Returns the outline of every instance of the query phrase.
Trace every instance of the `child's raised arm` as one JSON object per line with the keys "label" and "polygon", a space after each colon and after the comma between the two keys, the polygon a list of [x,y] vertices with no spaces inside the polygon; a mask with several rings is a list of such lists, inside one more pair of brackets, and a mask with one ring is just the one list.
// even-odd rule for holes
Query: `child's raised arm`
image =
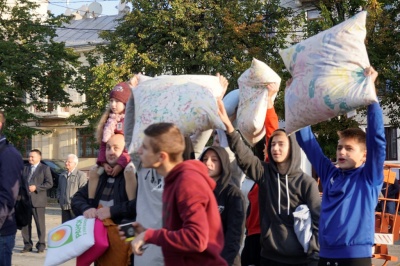
{"label": "child's raised arm", "polygon": [[[375,103],[368,106],[367,115],[366,143],[367,151],[365,167],[365,172],[368,179],[372,184],[377,185],[382,184],[383,180],[383,165],[385,160],[386,152],[386,142],[384,130],[383,114],[379,103]],[[369,67],[364,70],[364,75],[368,77],[369,76],[371,77],[371,81],[375,83],[378,74],[373,67]]]}

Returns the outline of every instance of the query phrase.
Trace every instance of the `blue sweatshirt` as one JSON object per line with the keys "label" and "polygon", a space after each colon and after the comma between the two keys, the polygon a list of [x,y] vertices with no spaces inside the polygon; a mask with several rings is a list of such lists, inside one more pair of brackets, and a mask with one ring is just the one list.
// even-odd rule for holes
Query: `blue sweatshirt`
{"label": "blue sweatshirt", "polygon": [[383,183],[383,169],[386,143],[385,138],[382,110],[377,102],[368,106],[366,139],[367,153],[365,164],[357,168],[349,170],[343,170],[335,167],[323,153],[310,128],[305,128],[296,133],[297,141],[306,154],[321,180],[323,189],[319,229],[320,257],[327,258],[366,258],[372,256],[372,247],[374,243],[374,215],[379,193]]}

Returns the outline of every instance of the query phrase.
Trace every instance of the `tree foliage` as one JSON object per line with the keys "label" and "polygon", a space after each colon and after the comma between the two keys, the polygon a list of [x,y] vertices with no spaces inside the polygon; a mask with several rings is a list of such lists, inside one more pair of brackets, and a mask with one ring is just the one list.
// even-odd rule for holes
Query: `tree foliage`
{"label": "tree foliage", "polygon": [[55,17],[50,14],[48,18],[31,15],[38,5],[28,0],[17,0],[15,6],[11,6],[7,0],[0,0],[0,108],[6,113],[7,123],[5,134],[15,145],[24,139],[28,139],[33,135],[44,131],[26,126],[28,121],[39,120],[33,113],[29,112],[29,108],[34,106],[38,110],[46,110],[44,98],[56,105],[67,106],[70,101],[68,93],[64,90],[65,86],[73,87],[73,77],[77,75],[76,68],[78,64],[78,56],[71,49],[66,49],[64,43],[57,43],[53,40],[56,35],[55,27],[59,27],[61,23],[67,21],[67,17]]}
{"label": "tree foliage", "polygon": [[[80,124],[88,120],[92,129],[107,106],[108,93],[114,84],[122,80],[126,80],[135,73],[141,72],[151,76],[163,74],[214,74],[218,72],[227,77],[230,83],[229,90],[237,88],[237,79],[250,65],[253,57],[265,62],[275,70],[285,81],[289,76],[278,53],[279,49],[287,47],[291,39],[298,39],[298,31],[305,32],[304,39],[338,24],[362,10],[368,10],[366,44],[371,64],[378,70],[377,88],[382,104],[387,110],[393,126],[400,127],[399,114],[400,110],[396,107],[399,101],[399,16],[399,0],[322,0],[314,2],[315,8],[321,12],[321,19],[305,21],[290,8],[283,8],[279,0],[263,1],[243,1],[179,0],[173,1],[131,0],[132,11],[122,18],[116,30],[101,33],[102,38],[108,41],[108,45],[98,47],[94,53],[88,55],[90,64],[80,71],[86,75],[81,81],[81,90],[86,93],[87,102],[83,107],[82,115],[73,119]],[[313,126],[322,147],[329,157],[334,157],[338,138],[336,132],[345,128],[358,126],[357,122],[352,119],[341,116]],[[281,89],[275,104],[279,117],[284,118],[283,98],[284,94]]]}
{"label": "tree foliage", "polygon": [[[294,32],[295,27],[299,25],[297,18],[293,16],[293,10],[279,6],[279,0],[263,1],[238,1],[184,0],[168,1],[136,0],[131,2],[133,10],[122,18],[116,30],[101,33],[102,38],[108,41],[108,45],[98,47],[95,53],[89,55],[91,64],[81,71],[86,75],[86,83],[84,88],[88,101],[84,107],[83,116],[73,118],[80,122],[87,120],[93,126],[105,108],[108,99],[107,94],[115,83],[127,79],[134,73],[142,72],[150,76],[165,74],[208,74],[213,75],[220,73],[229,79],[229,90],[239,87],[236,83],[240,75],[250,66],[252,58],[256,58],[266,63],[281,75],[287,75],[282,61],[278,53],[279,49],[286,47],[287,41]],[[100,54],[103,61],[96,61],[95,54]],[[282,109],[282,101],[278,107]]]}

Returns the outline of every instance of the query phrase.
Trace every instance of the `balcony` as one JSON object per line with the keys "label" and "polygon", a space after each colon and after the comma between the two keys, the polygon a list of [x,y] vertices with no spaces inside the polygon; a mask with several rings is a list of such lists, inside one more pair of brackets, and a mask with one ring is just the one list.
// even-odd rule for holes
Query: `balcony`
{"label": "balcony", "polygon": [[64,119],[69,117],[70,116],[70,112],[69,107],[64,107],[58,106],[52,103],[52,102],[48,102],[50,103],[47,103],[46,110],[40,110],[33,106],[29,110],[37,116],[46,119]]}

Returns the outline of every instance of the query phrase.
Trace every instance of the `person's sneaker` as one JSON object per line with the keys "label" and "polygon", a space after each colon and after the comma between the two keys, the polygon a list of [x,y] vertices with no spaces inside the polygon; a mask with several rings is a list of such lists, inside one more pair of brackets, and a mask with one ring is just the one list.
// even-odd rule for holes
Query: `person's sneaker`
{"label": "person's sneaker", "polygon": [[32,248],[28,249],[25,248],[21,250],[21,253],[25,253],[33,251],[32,250]]}

